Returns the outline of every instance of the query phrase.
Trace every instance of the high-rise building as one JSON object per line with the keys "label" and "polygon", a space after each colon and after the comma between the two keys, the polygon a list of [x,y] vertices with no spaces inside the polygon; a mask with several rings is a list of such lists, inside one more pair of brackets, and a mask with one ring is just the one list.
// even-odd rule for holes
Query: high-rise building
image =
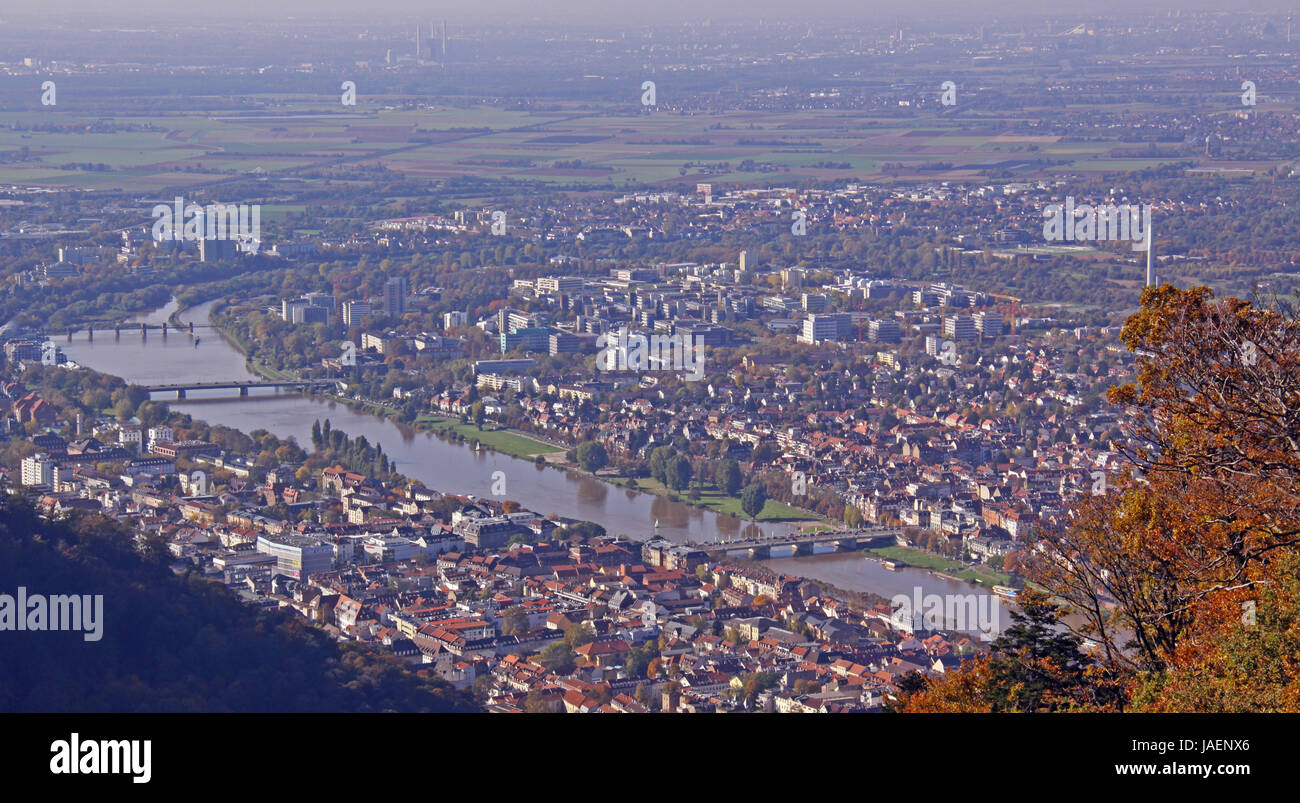
{"label": "high-rise building", "polygon": [[816,294],[802,293],[802,307],[805,311],[814,312],[819,312],[825,309],[828,303],[828,298],[822,294]]}
{"label": "high-rise building", "polygon": [[409,285],[406,277],[394,277],[385,282],[384,289],[384,314],[391,317],[399,317],[406,313],[407,298],[409,294]]}
{"label": "high-rise building", "polygon": [[957,341],[972,341],[976,339],[976,330],[974,321],[970,316],[962,315],[952,315],[944,317],[943,328],[944,337]]}
{"label": "high-rise building", "polygon": [[896,343],[901,340],[901,330],[898,321],[891,318],[873,319],[869,325],[869,336],[872,341]]}
{"label": "high-rise building", "polygon": [[49,485],[53,483],[55,463],[45,454],[39,453],[21,460],[22,483],[24,486]]}
{"label": "high-rise building", "polygon": [[985,312],[979,312],[972,316],[976,330],[982,337],[1000,337],[1004,332],[1004,322],[1000,314]]}
{"label": "high-rise building", "polygon": [[803,322],[802,332],[797,339],[804,343],[818,343],[829,340],[843,340],[851,334],[852,320],[848,313],[836,313],[826,314],[810,314]]}
{"label": "high-rise building", "polygon": [[522,348],[527,351],[537,351],[545,353],[549,351],[550,337],[550,330],[543,328],[532,328],[528,329],[518,329],[511,332],[501,332],[499,336],[501,353],[504,354],[517,348]]}
{"label": "high-rise building", "polygon": [[348,301],[343,304],[343,311],[342,315],[344,323],[348,326],[361,326],[364,322],[366,317],[370,315],[370,306],[367,302],[361,301]]}
{"label": "high-rise building", "polygon": [[198,241],[199,247],[200,261],[204,263],[233,260],[236,256],[238,251],[236,241],[231,239],[214,239],[202,238]]}

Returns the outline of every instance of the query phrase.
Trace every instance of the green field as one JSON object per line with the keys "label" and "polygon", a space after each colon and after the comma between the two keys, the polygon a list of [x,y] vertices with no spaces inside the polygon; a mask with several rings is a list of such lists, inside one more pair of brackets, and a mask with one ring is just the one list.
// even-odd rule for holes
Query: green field
{"label": "green field", "polygon": [[[1052,171],[1098,172],[1153,167],[1162,158],[1114,158],[1117,148],[1137,152],[1144,143],[1126,141],[1123,132],[1082,142],[1016,135],[1013,120],[945,118],[889,119],[836,111],[629,114],[625,108],[568,105],[545,113],[482,107],[397,108],[402,98],[369,97],[345,113],[327,96],[255,97],[250,100],[277,104],[273,113],[192,112],[174,115],[134,114],[127,103],[120,118],[79,117],[75,110],[0,113],[0,152],[27,151],[0,163],[0,183],[152,192],[192,187],[246,174],[290,174],[295,170],[346,163],[379,163],[414,178],[482,177],[596,186],[693,180],[755,184],[795,184],[850,179],[971,177],[1006,168],[1024,177],[1035,175],[1037,159],[1065,160]],[[107,124],[131,125],[131,131],[35,134],[20,127],[50,119],[67,126]],[[109,170],[84,170],[85,164],[107,165]],[[747,159],[764,169],[740,170]]]}
{"label": "green field", "polygon": [[911,566],[938,571],[968,582],[989,585],[1006,585],[1010,583],[1010,575],[995,571],[986,567],[972,567],[964,563],[908,547],[893,546],[868,549],[868,553],[881,558],[901,561]]}
{"label": "green field", "polygon": [[531,459],[540,454],[564,451],[553,445],[540,442],[506,430],[478,429],[474,424],[464,424],[457,420],[429,415],[420,415],[415,422],[429,429],[440,431],[450,430],[464,437],[467,442],[471,443],[477,440],[485,447],[519,458]]}
{"label": "green field", "polygon": [[[700,489],[699,500],[692,499],[684,492],[674,492],[653,478],[638,478],[636,490],[662,496],[676,495],[681,502],[706,508],[710,510],[748,520],[747,515],[742,511],[739,497],[728,497],[715,488]],[[758,521],[810,521],[819,518],[816,514],[788,506],[775,500],[769,499],[758,517]],[[616,484],[628,488],[627,481],[619,479]]]}

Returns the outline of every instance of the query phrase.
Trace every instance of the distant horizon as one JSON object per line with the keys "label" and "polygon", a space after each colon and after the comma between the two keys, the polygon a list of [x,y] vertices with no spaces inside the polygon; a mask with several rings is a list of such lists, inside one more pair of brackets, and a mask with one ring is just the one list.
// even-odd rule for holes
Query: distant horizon
{"label": "distant horizon", "polygon": [[1167,0],[1097,0],[1082,10],[1028,0],[999,0],[990,7],[976,9],[962,0],[929,0],[900,7],[897,3],[825,0],[811,13],[806,6],[777,0],[660,0],[651,4],[612,0],[563,0],[543,8],[534,0],[505,0],[486,7],[468,8],[460,4],[389,0],[360,6],[353,0],[285,0],[272,4],[250,0],[226,0],[214,9],[187,9],[179,15],[175,3],[158,0],[49,0],[38,7],[0,11],[0,20],[68,22],[59,18],[75,15],[79,21],[102,25],[106,18],[115,18],[124,27],[142,24],[135,15],[156,15],[155,23],[189,24],[254,19],[265,20],[345,22],[352,18],[359,24],[433,18],[468,24],[528,25],[549,22],[589,22],[595,24],[634,24],[692,22],[750,22],[815,23],[846,19],[879,20],[883,23],[939,25],[946,21],[1008,23],[1023,20],[1071,19],[1107,22],[1163,16],[1178,12],[1201,13],[1214,10],[1226,15],[1280,14],[1293,9],[1292,5],[1271,0],[1244,0],[1231,10],[1212,0],[1172,3]]}

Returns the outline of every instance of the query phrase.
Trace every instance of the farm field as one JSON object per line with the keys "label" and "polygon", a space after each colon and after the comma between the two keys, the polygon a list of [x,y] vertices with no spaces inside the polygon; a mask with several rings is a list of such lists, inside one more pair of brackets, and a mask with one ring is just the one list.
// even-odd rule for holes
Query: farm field
{"label": "farm field", "polygon": [[[126,107],[119,117],[79,116],[76,110],[0,112],[0,184],[154,193],[171,188],[191,188],[249,175],[283,175],[336,164],[377,164],[420,180],[470,176],[607,188],[688,181],[781,186],[840,180],[976,179],[990,174],[1027,179],[1066,169],[1081,174],[1148,168],[1175,160],[1144,154],[1130,158],[1115,154],[1142,152],[1145,143],[1099,137],[1077,142],[1023,132],[1024,113],[1005,119],[954,116],[901,118],[836,111],[681,113],[571,104],[534,111],[488,107],[417,106],[411,99],[376,97],[344,112],[318,97],[251,96],[254,110],[139,114]],[[37,130],[52,123],[63,131]]]}

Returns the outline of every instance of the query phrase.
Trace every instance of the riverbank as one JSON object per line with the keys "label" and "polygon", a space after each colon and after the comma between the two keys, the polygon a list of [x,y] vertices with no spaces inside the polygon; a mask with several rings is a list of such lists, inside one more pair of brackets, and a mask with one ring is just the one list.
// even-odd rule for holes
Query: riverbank
{"label": "riverbank", "polygon": [[[534,461],[541,457],[545,464],[566,470],[580,470],[555,458],[574,448],[540,440],[514,428],[479,429],[477,425],[430,413],[421,413],[410,426],[416,430],[443,435],[453,435],[466,442],[477,442],[481,447],[523,460]],[[727,496],[715,488],[699,488],[697,497],[671,490],[652,478],[637,478],[634,486],[630,478],[581,472],[602,482],[621,488],[660,497],[685,505],[745,520],[739,497]],[[801,529],[831,526],[832,522],[810,511],[799,509],[769,498],[756,520],[760,522],[791,524]],[[375,401],[355,399],[332,393],[314,394],[389,420],[399,415],[396,408]],[[249,360],[249,369],[266,379],[279,380],[293,378],[292,374],[266,365],[258,360]],[[238,351],[247,357],[247,347],[209,319],[209,323]],[[180,326],[180,318],[189,308],[177,309],[171,316]]]}
{"label": "riverbank", "polygon": [[900,561],[909,566],[933,571],[941,577],[989,586],[1010,584],[1012,576],[986,567],[978,567],[909,547],[892,546],[872,548],[865,550],[870,555],[887,560]]}

